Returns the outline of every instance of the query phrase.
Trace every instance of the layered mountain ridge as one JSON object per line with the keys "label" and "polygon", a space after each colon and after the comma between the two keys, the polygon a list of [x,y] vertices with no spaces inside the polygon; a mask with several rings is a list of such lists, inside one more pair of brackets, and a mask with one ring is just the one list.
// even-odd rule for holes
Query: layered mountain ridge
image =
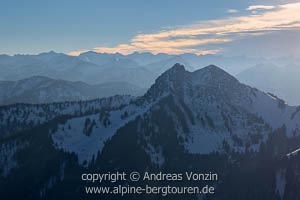
{"label": "layered mountain ridge", "polygon": [[125,82],[107,82],[102,84],[92,85],[79,81],[76,82],[50,78],[42,76],[35,76],[17,81],[0,81],[0,105],[6,105],[16,103],[27,103],[38,104],[59,102],[70,101],[88,100],[112,96],[116,94],[123,95],[132,95],[137,96],[142,94],[146,90],[135,85]]}
{"label": "layered mountain ridge", "polygon": [[[297,76],[291,76],[299,71],[298,68],[299,59],[290,57],[290,58],[267,59],[259,58],[249,58],[245,56],[231,57],[226,57],[218,55],[206,55],[200,56],[193,54],[182,54],[178,55],[141,53],[136,52],[128,55],[90,52],[83,53],[78,56],[71,56],[61,53],[51,52],[35,55],[16,55],[14,56],[0,55],[0,80],[7,81],[15,81],[35,76],[41,76],[75,82],[80,81],[91,85],[118,82],[127,83],[140,88],[148,88],[154,83],[155,79],[175,63],[182,63],[188,71],[193,71],[200,67],[209,65],[210,63],[214,63],[231,74],[236,76],[243,82],[266,92],[270,92],[280,97],[284,98],[288,102],[294,105],[298,105],[299,99],[297,95]],[[268,67],[266,68],[262,66],[271,66],[274,64],[288,67]],[[251,70],[254,65],[259,65],[259,67],[255,67]],[[117,95],[118,90],[112,95]],[[130,95],[136,95],[133,91]]]}
{"label": "layered mountain ridge", "polygon": [[[243,196],[253,197],[251,193],[236,192],[236,187],[248,188],[248,185],[235,185],[233,190],[228,183],[235,184],[240,181],[232,181],[232,177],[244,179],[255,170],[259,173],[263,183],[268,182],[268,192],[263,194],[261,199],[274,199],[278,197],[278,189],[283,198],[285,188],[271,178],[284,169],[284,179],[289,185],[291,180],[285,173],[297,173],[297,170],[290,170],[288,166],[294,166],[296,157],[286,161],[285,155],[300,146],[299,128],[300,118],[299,107],[289,106],[281,99],[241,83],[235,78],[223,70],[213,65],[191,72],[187,71],[183,65],[177,64],[159,76],[149,90],[142,96],[136,98],[121,96],[87,102],[59,103],[55,104],[33,105],[22,104],[0,107],[1,127],[8,131],[2,140],[0,153],[4,159],[0,160],[0,166],[2,170],[2,180],[8,181],[13,188],[16,178],[14,172],[23,171],[29,171],[43,164],[37,173],[43,174],[47,165],[51,165],[53,170],[47,174],[45,179],[31,180],[30,173],[22,176],[22,183],[30,182],[29,186],[34,184],[39,191],[33,193],[37,198],[43,198],[49,193],[55,196],[59,190],[54,185],[63,183],[68,185],[66,191],[80,190],[82,183],[73,184],[74,177],[86,170],[117,170],[122,169],[139,170],[199,170],[208,168],[219,172],[223,180],[216,185],[227,192],[216,195],[215,199],[224,199],[228,194],[239,199]],[[39,186],[42,181],[45,185],[56,176],[52,187],[46,188]],[[25,158],[31,155],[35,154],[35,161],[28,162]],[[263,168],[247,168],[249,163]],[[264,166],[272,170],[266,176]],[[12,129],[11,124],[18,124],[19,129]],[[250,171],[246,173],[238,171],[244,169]],[[66,175],[61,178],[61,170]],[[43,191],[43,196],[39,197],[40,191]],[[254,190],[262,192],[259,187]],[[67,197],[75,197],[68,193]],[[249,184],[255,183],[249,179]],[[43,152],[47,152],[46,158]],[[31,190],[26,187],[25,191]],[[36,152],[37,147],[40,151]]]}

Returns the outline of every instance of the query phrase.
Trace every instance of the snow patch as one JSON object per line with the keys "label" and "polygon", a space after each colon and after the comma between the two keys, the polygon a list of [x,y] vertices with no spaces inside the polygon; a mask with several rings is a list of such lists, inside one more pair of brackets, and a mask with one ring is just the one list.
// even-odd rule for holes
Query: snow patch
{"label": "snow patch", "polygon": [[[100,153],[104,146],[106,141],[110,139],[116,132],[120,128],[133,119],[147,110],[147,106],[143,108],[134,105],[130,105],[120,110],[117,110],[109,112],[109,118],[110,125],[105,125],[99,121],[99,114],[90,115],[88,116],[75,118],[68,120],[65,124],[60,126],[56,132],[52,134],[52,139],[54,144],[56,148],[62,149],[67,152],[74,152],[78,156],[78,160],[80,164],[84,164],[86,160],[88,164],[94,157],[96,159],[97,154]],[[87,118],[89,118],[91,122],[96,122],[91,131],[88,135],[84,133],[83,127],[85,127],[85,123]],[[128,112],[128,116],[124,117],[124,112]]]}

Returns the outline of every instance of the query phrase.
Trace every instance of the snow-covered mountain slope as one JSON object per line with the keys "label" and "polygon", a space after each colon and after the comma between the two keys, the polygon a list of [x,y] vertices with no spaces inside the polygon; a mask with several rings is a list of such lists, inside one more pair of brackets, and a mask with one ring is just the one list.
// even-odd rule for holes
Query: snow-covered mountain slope
{"label": "snow-covered mountain slope", "polygon": [[[218,151],[223,152],[226,145],[234,152],[257,151],[261,143],[267,139],[268,133],[285,125],[290,136],[299,134],[300,113],[299,108],[286,105],[282,100],[241,83],[235,78],[216,66],[212,65],[193,72],[186,71],[183,65],[176,64],[159,77],[145,95],[136,99],[121,96],[89,102],[36,105],[18,105],[1,108],[1,125],[6,134],[47,122],[58,116],[67,115],[69,116],[65,122],[50,130],[55,146],[67,152],[73,152],[77,154],[80,162],[89,161],[100,152],[106,141],[129,123],[135,123],[139,134],[144,135],[141,139],[141,144],[145,144],[145,151],[150,152],[159,152],[161,148],[159,142],[153,143],[152,139],[156,137],[162,137],[162,133],[167,130],[173,130],[181,145],[185,147],[186,151],[195,154],[206,154]],[[170,120],[170,124],[162,124],[153,119],[164,113],[166,119]],[[166,125],[166,130],[162,129]]]}
{"label": "snow-covered mountain slope", "polygon": [[[166,105],[160,106],[160,113],[170,113],[177,127],[176,131],[186,149],[192,153],[209,153],[220,150],[224,147],[224,142],[228,143],[234,151],[243,152],[247,150],[257,151],[261,143],[266,140],[268,133],[286,124],[290,137],[294,134],[299,134],[298,126],[300,122],[300,118],[297,107],[292,107],[284,104],[282,100],[272,97],[267,94],[242,84],[235,78],[219,68],[212,65],[193,72],[186,71],[182,65],[176,64],[174,67],[163,74],[157,79],[155,83],[145,95],[146,99],[156,100],[164,96],[172,95],[172,100],[168,100]],[[173,109],[168,105],[173,105],[179,110]],[[178,126],[183,117],[182,127]],[[183,134],[185,129],[188,134]],[[153,124],[154,127],[158,125]]]}
{"label": "snow-covered mountain slope", "polygon": [[[121,170],[181,172],[188,170],[197,172],[216,171],[221,181],[213,182],[219,192],[214,195],[216,200],[231,199],[256,199],[256,194],[262,194],[260,200],[285,198],[291,200],[300,195],[297,189],[300,183],[296,176],[299,172],[299,153],[287,154],[300,147],[300,137],[298,129],[300,111],[298,107],[289,106],[276,97],[240,83],[237,79],[217,67],[212,65],[193,72],[186,71],[183,65],[177,64],[157,78],[149,90],[142,97],[117,96],[100,100],[36,105],[19,104],[0,107],[0,130],[4,137],[0,139],[0,192],[12,199],[19,199],[30,194],[33,199],[75,199],[82,196],[82,188],[87,184],[74,177],[79,177],[86,171],[108,172]],[[56,198],[66,194],[63,198]],[[13,192],[18,188],[18,193]]]}
{"label": "snow-covered mountain slope", "polygon": [[[183,66],[177,65],[158,78],[155,85],[159,85],[158,89],[159,93],[154,96],[157,96],[163,93],[168,93],[170,90],[182,96],[185,103],[200,107],[208,107],[208,105],[215,103],[219,103],[219,106],[226,104],[246,111],[259,117],[260,117],[275,129],[285,124],[292,132],[298,128],[300,121],[300,117],[299,108],[295,106],[289,106],[282,100],[276,97],[240,83],[238,80],[221,69],[213,65],[204,68],[191,73],[184,70]],[[156,89],[151,88],[148,93],[153,96],[153,90],[157,93]]]}
{"label": "snow-covered mountain slope", "polygon": [[85,100],[107,97],[115,95],[132,95],[134,96],[142,94],[144,90],[134,85],[124,82],[110,82],[102,84],[95,85],[91,85],[81,82],[74,82],[62,80],[52,79],[47,77],[39,76],[35,76],[17,81],[0,81],[0,105],[10,104],[17,103],[31,103],[35,104],[40,103],[49,103],[66,101]]}
{"label": "snow-covered mountain slope", "polygon": [[128,96],[115,96],[106,98],[98,99],[87,101],[63,102],[59,103],[43,104],[17,104],[5,106],[0,106],[0,138],[2,137],[11,135],[19,131],[26,130],[32,128],[36,126],[50,121],[56,117],[61,116],[75,116],[91,114],[99,112],[103,109],[109,110],[118,108],[126,105],[134,99],[134,97]]}
{"label": "snow-covered mountain slope", "polygon": [[[218,151],[224,151],[224,146],[228,145],[232,151],[238,152],[253,151],[258,151],[260,144],[266,140],[270,132],[285,125],[286,125],[290,137],[299,133],[298,127],[300,122],[300,114],[297,108],[286,105],[283,101],[258,90],[242,84],[235,78],[219,68],[212,65],[193,72],[186,71],[182,65],[177,64],[161,75],[152,86],[145,95],[137,99],[117,112],[113,111],[106,114],[110,125],[104,128],[96,115],[87,116],[68,120],[60,129],[53,133],[53,138],[58,148],[61,148],[68,152],[76,152],[79,157],[81,162],[86,161],[91,161],[92,157],[104,147],[98,143],[97,149],[89,150],[88,142],[92,136],[102,141],[105,141],[116,133],[118,128],[126,127],[126,123],[130,121],[136,124],[137,132],[143,136],[140,143],[145,145],[144,147],[146,152],[159,152],[161,148],[159,144],[154,144],[150,141],[156,137],[162,137],[163,131],[161,126],[169,126],[168,130],[174,129],[177,138],[180,138],[181,143],[188,152],[195,154],[206,154]],[[156,115],[163,115],[157,113],[165,113],[174,126],[161,124],[154,119]],[[86,135],[82,126],[88,118],[92,120],[94,125],[90,134]],[[136,111],[134,117],[122,121],[122,112],[131,113],[127,109]],[[81,151],[75,147],[80,146]]]}
{"label": "snow-covered mountain slope", "polygon": [[105,142],[111,138],[117,130],[136,117],[142,114],[146,111],[149,106],[137,106],[133,104],[121,108],[117,110],[107,111],[108,109],[99,113],[92,115],[80,117],[76,117],[69,120],[65,123],[59,126],[53,130],[52,138],[54,143],[57,148],[62,149],[66,151],[71,153],[75,153],[78,157],[79,163],[89,163],[91,160],[96,158],[101,151],[105,144]]}

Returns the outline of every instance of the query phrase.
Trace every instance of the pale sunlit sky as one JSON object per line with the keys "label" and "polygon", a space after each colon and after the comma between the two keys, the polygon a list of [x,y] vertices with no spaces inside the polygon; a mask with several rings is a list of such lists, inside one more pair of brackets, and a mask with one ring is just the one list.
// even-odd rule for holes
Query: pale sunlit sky
{"label": "pale sunlit sky", "polygon": [[143,52],[178,54],[184,53],[207,54],[241,55],[275,57],[282,56],[300,56],[300,1],[270,0],[241,0],[237,1],[219,0],[188,0],[184,1],[160,0],[145,1],[137,0],[120,1],[114,0],[89,0],[85,1],[73,0],[53,0],[49,1],[31,0],[24,1],[10,0],[0,0],[0,54],[35,54],[52,50],[73,55],[77,55],[82,52],[89,51],[129,54],[136,51]]}

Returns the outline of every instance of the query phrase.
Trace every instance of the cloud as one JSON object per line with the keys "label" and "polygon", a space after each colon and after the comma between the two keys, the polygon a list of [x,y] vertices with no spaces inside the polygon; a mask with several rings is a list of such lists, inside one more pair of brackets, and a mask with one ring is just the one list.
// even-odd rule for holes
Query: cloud
{"label": "cloud", "polygon": [[265,5],[251,5],[253,6],[249,6],[246,10],[252,11],[255,10],[260,10],[258,9],[263,10],[270,10],[276,8],[275,6]]}
{"label": "cloud", "polygon": [[232,14],[240,12],[239,11],[235,9],[231,9],[227,10],[227,13],[231,13]]}
{"label": "cloud", "polygon": [[[269,34],[275,31],[289,30],[291,29],[300,28],[300,3],[292,3],[288,4],[284,4],[271,7],[269,6],[266,11],[258,14],[250,14],[243,16],[237,16],[224,19],[203,21],[186,26],[173,28],[155,33],[139,34],[132,38],[128,43],[119,45],[112,47],[107,47],[103,46],[94,48],[94,51],[98,52],[130,54],[136,51],[142,52],[163,53],[175,54],[188,53],[194,53],[199,55],[214,54],[222,51],[221,45],[244,37],[252,37],[265,34]],[[256,5],[248,8],[252,10],[266,8],[266,6]],[[71,52],[72,56],[78,54],[83,51]]]}
{"label": "cloud", "polygon": [[73,56],[78,56],[82,53],[88,52],[90,50],[79,50],[77,51],[72,51],[68,53],[68,55]]}

